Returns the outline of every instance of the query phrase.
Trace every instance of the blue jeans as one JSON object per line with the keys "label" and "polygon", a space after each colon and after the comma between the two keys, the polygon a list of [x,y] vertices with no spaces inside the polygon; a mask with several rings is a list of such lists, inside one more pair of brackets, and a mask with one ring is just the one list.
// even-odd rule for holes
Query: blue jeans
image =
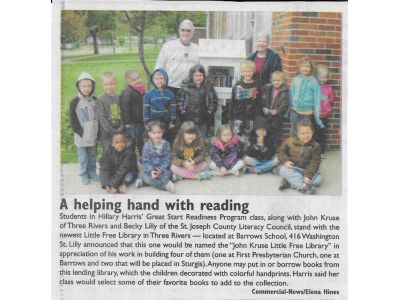
{"label": "blue jeans", "polygon": [[291,111],[290,117],[291,121],[291,128],[290,130],[291,136],[296,136],[297,134],[297,130],[296,126],[298,122],[304,120],[308,120],[312,122],[314,126],[313,118],[314,120],[314,116],[312,115],[306,115],[298,114],[296,111],[292,110]]}
{"label": "blue jeans", "polygon": [[[298,167],[288,168],[283,165],[282,165],[279,170],[279,175],[290,183],[292,188],[298,190],[303,188],[304,186],[304,169]],[[318,186],[320,185],[322,181],[322,177],[318,171],[317,173],[315,173],[312,179],[312,186]]]}
{"label": "blue jeans", "polygon": [[171,172],[168,170],[162,170],[162,172],[159,178],[153,178],[152,179],[151,174],[147,174],[145,171],[141,176],[141,177],[144,183],[145,183],[148,185],[153,186],[157,188],[162,190],[166,190],[166,186],[170,180],[171,176]]}
{"label": "blue jeans", "polygon": [[207,134],[208,124],[206,123],[202,124],[199,124],[198,126],[201,137],[203,141],[207,138]]}
{"label": "blue jeans", "polygon": [[128,172],[125,177],[124,180],[124,184],[128,185],[135,181],[135,180],[137,176],[138,175],[132,172]]}
{"label": "blue jeans", "polygon": [[78,158],[79,162],[79,175],[82,176],[90,178],[91,177],[97,177],[96,170],[96,161],[97,149],[97,145],[90,147],[77,147]]}
{"label": "blue jeans", "polygon": [[126,130],[126,135],[130,138],[134,139],[135,141],[135,145],[137,148],[139,152],[140,156],[142,155],[143,141],[142,137],[144,128],[143,129],[143,125],[139,124],[133,124],[132,127]]}
{"label": "blue jeans", "polygon": [[276,155],[270,160],[258,160],[254,158],[250,157],[250,162],[247,164],[255,168],[257,174],[264,173],[271,171],[273,168],[279,164],[279,160]]}

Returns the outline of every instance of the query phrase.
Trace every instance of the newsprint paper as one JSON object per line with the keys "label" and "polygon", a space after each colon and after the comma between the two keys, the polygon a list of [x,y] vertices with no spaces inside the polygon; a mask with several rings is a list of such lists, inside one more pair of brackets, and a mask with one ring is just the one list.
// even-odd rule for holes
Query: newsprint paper
{"label": "newsprint paper", "polygon": [[[347,299],[346,140],[347,70],[347,3],[262,2],[140,1],[53,1],[53,142],[52,298],[63,300],[97,299]],[[165,132],[156,119],[162,117],[168,128]],[[277,102],[287,105],[280,115]],[[297,127],[290,124],[297,119]]]}

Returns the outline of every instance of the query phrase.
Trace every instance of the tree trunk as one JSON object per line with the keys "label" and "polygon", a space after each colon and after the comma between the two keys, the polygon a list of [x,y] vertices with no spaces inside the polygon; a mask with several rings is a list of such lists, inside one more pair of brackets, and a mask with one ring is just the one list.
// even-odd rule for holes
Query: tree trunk
{"label": "tree trunk", "polygon": [[98,55],[99,53],[97,38],[97,30],[95,29],[91,29],[89,30],[91,37],[92,35],[93,43],[94,51],[94,55]]}
{"label": "tree trunk", "polygon": [[146,77],[149,78],[150,74],[150,72],[147,66],[144,55],[144,33],[146,22],[146,11],[142,12],[141,24],[139,34],[139,54],[140,60],[142,64],[144,70],[146,74]]}

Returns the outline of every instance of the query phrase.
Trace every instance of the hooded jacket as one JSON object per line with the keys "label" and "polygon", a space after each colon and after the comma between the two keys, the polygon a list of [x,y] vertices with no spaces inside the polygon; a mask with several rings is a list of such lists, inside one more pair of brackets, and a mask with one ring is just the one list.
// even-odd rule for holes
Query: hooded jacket
{"label": "hooded jacket", "polygon": [[[271,76],[273,72],[278,70],[282,72],[282,67],[281,60],[278,54],[273,51],[274,50],[268,49],[267,49],[266,53],[266,57],[262,70],[261,74],[259,74],[255,73],[253,77],[254,80],[258,81],[260,85],[263,85],[271,82]],[[258,51],[255,51],[254,53],[250,55],[248,59],[252,61],[254,61],[257,55]]]}
{"label": "hooded jacket", "polygon": [[280,162],[284,163],[287,161],[293,162],[295,166],[300,168],[305,169],[304,176],[311,179],[315,174],[318,171],[321,160],[321,149],[320,145],[316,142],[312,140],[306,143],[301,142],[297,137],[290,137],[284,141],[277,151],[277,155]]}
{"label": "hooded jacket", "polygon": [[[275,153],[275,149],[272,138],[269,135],[270,130],[267,122],[265,118],[261,116],[256,118],[253,131],[251,133],[249,138],[250,142],[250,146],[247,147],[245,151],[245,155],[254,158],[258,160],[270,160],[274,157]],[[257,139],[256,130],[260,128],[265,128],[268,134],[264,137],[264,141],[263,145],[257,145]]]}
{"label": "hooded jacket", "polygon": [[[160,69],[156,69],[150,76],[151,83],[153,84],[154,88],[149,91],[145,93],[144,99],[143,114],[143,119],[145,124],[151,121],[157,120],[162,122],[166,124],[175,124],[177,120],[176,111],[176,101],[175,96],[172,91],[166,88],[168,84],[168,75],[164,70]],[[165,80],[163,89],[161,90],[157,89],[154,84],[153,79],[155,72],[161,72],[163,75]]]}
{"label": "hooded jacket", "polygon": [[321,120],[320,121],[321,101],[321,89],[319,84],[316,78],[312,75],[308,76],[304,76],[303,74],[298,74],[293,78],[292,85],[290,91],[290,103],[291,109],[299,113],[306,112],[313,112],[314,117],[315,121],[320,128],[325,128]]}
{"label": "hooded jacket", "polygon": [[127,86],[120,94],[120,102],[122,118],[124,125],[128,125],[141,124],[143,123],[143,95],[137,90],[131,86]]}
{"label": "hooded jacket", "polygon": [[212,144],[211,153],[211,158],[218,168],[224,167],[229,171],[238,161],[240,159],[241,145],[237,136],[234,136],[228,143],[224,144],[217,137]]}
{"label": "hooded jacket", "polygon": [[138,169],[136,157],[134,152],[130,148],[126,148],[120,152],[116,151],[111,145],[102,156],[100,162],[100,177],[102,189],[108,186],[118,189],[122,184],[124,180],[127,173],[131,172],[137,175],[138,173]]}
{"label": "hooded jacket", "polygon": [[[74,133],[74,139],[76,146],[81,147],[95,146],[99,133],[99,128],[98,119],[96,113],[96,101],[97,99],[94,95],[96,86],[96,82],[91,75],[83,71],[79,76],[76,82],[76,86],[78,93],[78,95],[70,101],[69,114],[70,125]],[[79,82],[86,79],[92,81],[92,90],[88,96],[83,96],[79,89]]]}
{"label": "hooded jacket", "polygon": [[272,84],[266,84],[262,86],[261,99],[261,103],[262,108],[275,109],[277,110],[277,114],[269,117],[277,118],[281,118],[287,113],[289,106],[289,90],[286,84],[282,84],[280,90],[276,96],[273,102],[273,94],[274,88]]}
{"label": "hooded jacket", "polygon": [[178,103],[178,108],[182,112],[182,117],[183,121],[191,120],[196,124],[202,124],[207,123],[211,115],[216,112],[217,104],[217,94],[212,84],[209,80],[205,78],[202,85],[197,88],[193,81],[193,74],[196,70],[193,68],[191,68],[189,74],[189,79],[183,81],[180,92],[180,95]]}

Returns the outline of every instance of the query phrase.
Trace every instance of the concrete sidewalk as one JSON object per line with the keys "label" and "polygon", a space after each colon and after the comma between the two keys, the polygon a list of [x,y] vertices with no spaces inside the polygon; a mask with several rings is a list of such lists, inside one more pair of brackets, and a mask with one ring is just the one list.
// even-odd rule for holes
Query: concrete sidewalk
{"label": "concrete sidewalk", "polygon": [[[300,195],[298,191],[292,190],[279,191],[278,187],[281,180],[279,176],[268,173],[259,175],[253,174],[246,174],[236,177],[231,175],[224,177],[214,177],[210,180],[200,181],[187,179],[176,182],[176,190],[175,194],[198,195],[205,195],[209,194],[218,195],[235,195],[268,195],[279,196]],[[334,196],[341,195],[342,191],[342,164],[340,151],[327,152],[326,159],[322,160],[320,170],[323,180],[321,187],[317,188],[317,195],[323,195]],[[61,167],[62,189],[64,194],[107,194],[107,192],[101,188],[99,183],[91,183],[86,186],[82,185],[78,173],[78,164],[63,164]],[[151,187],[144,187],[137,189],[133,185],[129,186],[127,194],[146,195],[158,195],[169,194],[168,192],[155,189]]]}

